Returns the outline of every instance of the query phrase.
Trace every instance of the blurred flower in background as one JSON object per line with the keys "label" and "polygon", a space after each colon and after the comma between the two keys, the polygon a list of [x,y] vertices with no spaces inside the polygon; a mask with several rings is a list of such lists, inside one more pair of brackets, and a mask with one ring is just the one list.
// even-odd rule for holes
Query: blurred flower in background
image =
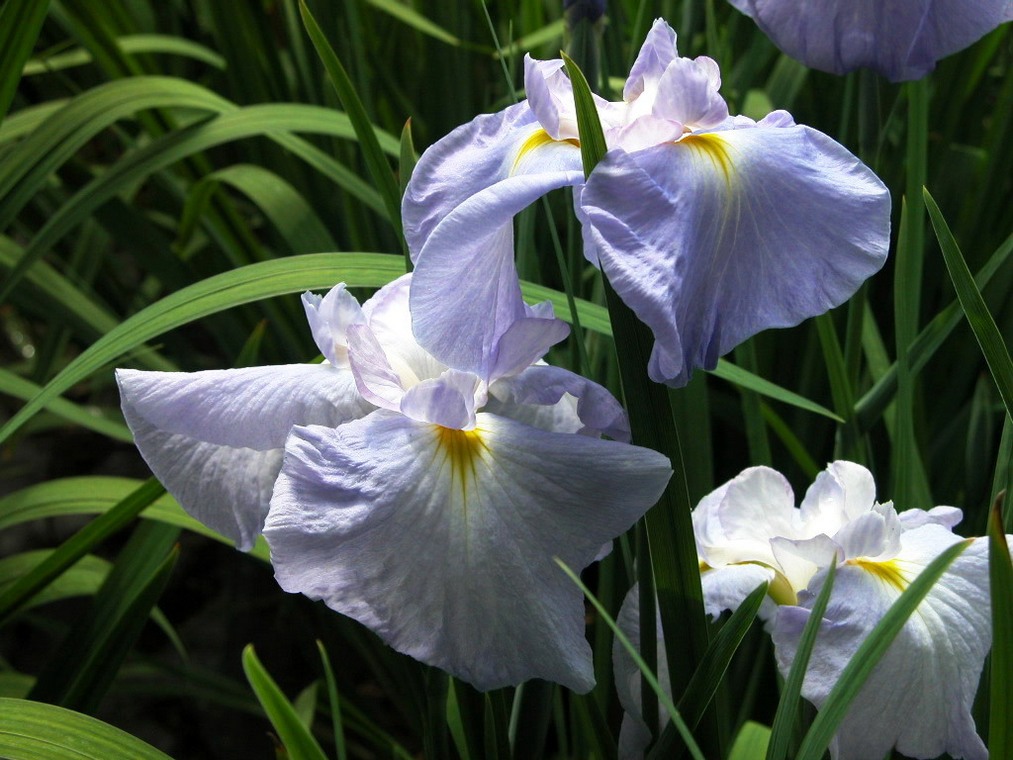
{"label": "blurred flower in background", "polygon": [[1013,19],[1013,0],[831,0],[825,3],[806,0],[728,0],[733,6],[753,19],[764,33],[785,53],[810,67],[836,74],[842,74],[864,67],[872,69],[894,82],[918,79],[932,71],[939,60],[967,47],[1003,23]]}
{"label": "blurred flower in background", "polygon": [[[820,709],[855,652],[900,595],[932,560],[953,544],[965,540],[951,531],[963,514],[952,506],[896,512],[891,502],[877,503],[873,475],[861,465],[837,460],[818,476],[797,509],[790,485],[781,474],[767,467],[751,467],[704,498],[693,513],[706,610],[713,617],[734,609],[762,582],[769,582],[768,593],[758,613],[773,639],[778,667],[787,678],[805,624],[831,564],[837,565],[835,581],[802,688],[802,695]],[[830,747],[834,760],[857,760],[884,756],[893,748],[912,758],[933,758],[945,752],[956,758],[986,758],[988,752],[976,731],[971,709],[991,637],[987,539],[973,539],[919,604],[853,702]],[[613,650],[619,695],[627,712],[620,744],[630,756],[641,752],[651,738],[640,716],[639,671],[619,644]],[[639,641],[638,595],[631,590],[617,619],[633,640]],[[664,666],[662,643],[659,636],[659,670]]]}

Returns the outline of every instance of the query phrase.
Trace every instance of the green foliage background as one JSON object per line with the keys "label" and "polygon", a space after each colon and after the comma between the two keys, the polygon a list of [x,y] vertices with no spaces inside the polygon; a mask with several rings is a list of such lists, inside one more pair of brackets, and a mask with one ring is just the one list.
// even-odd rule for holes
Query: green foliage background
{"label": "green foliage background", "polygon": [[[295,0],[60,0],[6,0],[0,10],[0,194],[0,453],[0,748],[17,726],[39,725],[38,734],[58,743],[79,717],[31,705],[25,697],[97,716],[178,757],[271,757],[276,736],[293,756],[613,757],[620,715],[610,679],[611,635],[600,614],[589,615],[599,686],[585,698],[539,682],[485,696],[394,653],[353,622],[274,587],[263,544],[247,558],[221,546],[151,482],[119,414],[112,367],[189,370],[306,361],[316,354],[295,293],[346,281],[363,296],[404,271],[403,246],[352,125],[304,28]],[[836,138],[870,164],[893,190],[895,234],[889,263],[847,306],[796,328],[763,333],[671,395],[691,502],[749,465],[771,464],[787,474],[800,494],[825,463],[840,456],[864,463],[899,509],[952,503],[966,510],[962,532],[982,535],[991,504],[1008,479],[1013,431],[999,392],[1013,383],[1001,338],[1013,335],[1013,174],[1011,38],[1009,24],[946,61],[926,80],[901,87],[863,71],[843,78],[810,71],[779,53],[750,21],[719,0],[610,1],[600,39],[601,87],[616,92],[653,18],[663,15],[678,32],[681,55],[709,55],[719,62],[731,111],[759,118],[777,107]],[[362,101],[392,175],[403,186],[415,154],[459,124],[519,98],[523,53],[549,59],[567,44],[559,3],[538,1],[315,0],[308,5]],[[600,277],[584,263],[568,197],[560,193],[518,216],[518,264],[533,300],[552,297],[561,316],[570,315],[564,291],[577,297],[585,335],[553,350],[550,361],[578,369],[582,347],[596,378],[618,391],[618,377]],[[753,720],[770,726],[778,697],[768,645],[756,625],[743,638],[702,725],[709,751],[752,758]],[[925,185],[953,234],[939,239],[977,275],[985,310],[960,306],[922,199]],[[635,573],[632,536],[584,580],[613,616]],[[990,312],[1000,338],[989,365],[963,315],[965,307],[978,324]],[[132,740],[80,723],[139,758]],[[989,694],[984,679],[978,728],[986,735]]]}

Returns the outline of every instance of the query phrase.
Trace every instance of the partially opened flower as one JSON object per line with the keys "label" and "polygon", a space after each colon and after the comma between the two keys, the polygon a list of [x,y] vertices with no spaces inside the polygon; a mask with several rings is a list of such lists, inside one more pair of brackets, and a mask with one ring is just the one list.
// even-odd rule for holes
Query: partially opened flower
{"label": "partially opened flower", "polygon": [[[547,309],[524,307],[493,344],[477,347],[474,368],[450,368],[419,347],[411,335],[407,275],[384,288],[361,307],[340,285],[323,298],[303,296],[313,332],[327,365],[195,374],[118,372],[124,408],[143,455],[187,510],[211,526],[239,523],[253,536],[261,527],[269,544],[278,583],[286,590],[305,594],[369,626],[394,648],[488,690],[539,676],[585,692],[594,684],[590,647],[584,637],[583,595],[552,560],[558,556],[572,568],[583,568],[656,501],[672,472],[665,456],[600,436],[629,437],[624,412],[606,390],[570,372],[537,361],[566,330]],[[270,435],[246,423],[265,409],[271,422]],[[338,410],[329,418],[317,413],[323,396]],[[310,377],[305,389],[289,378]],[[221,447],[228,448],[220,465],[214,459]],[[330,398],[321,390],[329,381],[334,389]],[[290,400],[280,406],[281,387]]]}
{"label": "partially opened flower", "polygon": [[[694,513],[694,528],[700,557],[706,610],[713,616],[736,608],[761,581],[769,581],[768,596],[759,613],[772,635],[778,667],[786,677],[794,659],[801,633],[831,563],[837,566],[834,584],[802,689],[803,696],[820,708],[854,653],[897,598],[933,559],[961,538],[951,531],[962,515],[952,506],[897,513],[891,504],[876,503],[874,479],[864,467],[839,460],[818,477],[797,509],[788,482],[777,472],[763,466],[748,469],[701,501]],[[988,754],[975,729],[971,708],[984,660],[991,643],[987,542],[977,538],[958,556],[916,609],[857,696],[830,746],[835,760],[859,760],[883,757],[893,748],[912,758],[933,758],[945,752],[955,757],[984,758]],[[631,735],[641,738],[634,751],[641,752],[648,740],[632,693],[624,697]],[[619,616],[627,625],[637,617],[624,611]],[[636,597],[631,594],[623,605],[632,607]]]}
{"label": "partially opened flower", "polygon": [[[559,60],[525,60],[526,101],[459,127],[426,151],[415,168],[403,205],[406,236],[417,267],[412,296],[416,336],[435,356],[451,362],[461,330],[483,334],[489,327],[476,317],[505,290],[515,288],[511,221],[514,214],[551,189],[574,185],[576,211],[583,224],[586,258],[601,268],[624,301],[654,331],[655,343],[649,369],[652,379],[683,385],[696,367],[713,368],[719,356],[762,329],[793,325],[842,303],[883,264],[888,250],[890,201],[887,189],[856,157],[821,132],[796,124],[786,112],[774,112],[759,122],[730,114],[718,92],[721,77],[713,59],[678,57],[673,30],[659,19],[651,30],[630,73],[620,103],[595,99],[609,150],[584,184],[572,88]],[[458,287],[465,275],[480,286],[466,290]]]}
{"label": "partially opened flower", "polygon": [[894,81],[919,79],[934,69],[938,60],[967,47],[1004,22],[1013,20],[1013,0],[833,0],[817,3],[810,0],[728,0],[733,6],[753,19],[764,33],[785,53],[814,68],[840,75],[866,66]]}

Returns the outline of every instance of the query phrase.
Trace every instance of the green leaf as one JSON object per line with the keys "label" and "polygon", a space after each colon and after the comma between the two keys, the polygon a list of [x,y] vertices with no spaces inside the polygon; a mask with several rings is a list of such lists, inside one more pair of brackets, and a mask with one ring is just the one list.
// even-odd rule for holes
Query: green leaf
{"label": "green leaf", "polygon": [[[46,405],[47,410],[67,421],[119,441],[132,442],[133,438],[129,430],[121,420],[122,416],[118,414],[119,420],[110,419],[96,409],[89,409],[61,398],[55,398]],[[31,399],[41,391],[41,387],[12,373],[0,368],[0,392],[26,401]]]}
{"label": "green leaf", "polygon": [[847,713],[848,708],[907,620],[952,562],[968,546],[970,539],[956,543],[948,548],[927,566],[900,596],[858,649],[842,672],[837,683],[831,691],[802,742],[796,760],[821,760],[835,732]]}
{"label": "green leaf", "polygon": [[248,681],[291,760],[327,760],[319,745],[300,720],[294,708],[257,658],[252,645],[247,645],[243,651],[242,658],[243,668]]}
{"label": "green leaf", "polygon": [[581,154],[585,178],[590,176],[592,171],[605,155],[607,147],[603,131],[591,90],[584,75],[570,57],[561,53],[568,74],[571,80],[576,109],[578,132],[580,139]]}
{"label": "green leaf", "polygon": [[766,754],[770,739],[771,729],[764,725],[748,720],[741,728],[735,740],[729,753],[728,760],[763,760]]}
{"label": "green leaf", "polygon": [[[220,70],[227,68],[225,58],[207,47],[180,37],[158,34],[135,34],[119,36],[115,41],[122,52],[128,54],[162,53],[181,56],[200,61]],[[62,70],[67,68],[92,63],[93,57],[87,49],[78,48],[50,56],[30,59],[23,68],[23,76],[30,76]]]}
{"label": "green leaf", "polygon": [[795,657],[786,680],[783,684],[778,706],[770,733],[766,756],[766,760],[782,760],[787,757],[789,744],[794,733],[804,678],[815,642],[831,593],[836,572],[836,564],[830,564],[824,584],[815,602],[801,634]]}
{"label": "green leaf", "polygon": [[[220,114],[212,118],[166,134],[126,157],[95,178],[59,208],[31,240],[14,269],[0,287],[0,303],[7,296],[36,260],[104,203],[152,174],[188,157],[220,144],[259,135],[268,135],[304,159],[316,159],[310,162],[315,168],[335,164],[318,161],[322,152],[293,135],[275,134],[298,130],[349,138],[355,136],[347,117],[339,112],[314,106],[294,104],[265,104]],[[345,175],[332,175],[336,181],[341,181]],[[394,140],[394,152],[399,149]]]}
{"label": "green leaf", "polygon": [[342,716],[341,703],[334,676],[326,650],[321,641],[317,640],[317,647],[319,651],[324,672],[333,732],[334,736],[337,760],[347,760],[347,751]]}
{"label": "green leaf", "polygon": [[0,698],[0,756],[12,760],[55,760],[62,758],[77,760],[172,760],[168,756],[126,732],[91,717],[57,706],[18,699]]}
{"label": "green leaf", "polygon": [[403,273],[403,258],[388,255],[361,253],[311,254],[261,262],[211,277],[174,293],[129,318],[105,335],[75,359],[36,396],[0,429],[0,441],[5,440],[40,408],[84,378],[155,337],[189,322],[246,303],[269,297],[311,289],[328,288],[343,280],[350,287],[380,287]]}
{"label": "green leaf", "polygon": [[[105,514],[122,500],[127,500],[143,483],[135,479],[101,476],[86,476],[57,479],[30,486],[0,499],[0,530],[32,520],[63,516]],[[176,526],[232,546],[233,542],[208,528],[184,512],[172,496],[163,495],[140,513],[140,517]],[[263,561],[269,561],[269,551],[262,535],[249,554]]]}
{"label": "green leaf", "polygon": [[304,24],[309,35],[356,133],[367,167],[387,209],[388,216],[399,240],[403,239],[400,203],[401,195],[390,166],[382,151],[373,126],[358,95],[348,75],[330,44],[306,5],[305,0],[300,0],[299,6]]}
{"label": "green leaf", "polygon": [[422,33],[453,46],[458,46],[462,44],[461,40],[416,11],[409,5],[393,0],[366,0],[368,3]]}
{"label": "green leaf", "polygon": [[992,618],[992,648],[991,657],[989,733],[988,740],[989,756],[995,758],[1010,757],[1013,752],[1013,724],[1009,719],[1013,712],[1013,565],[1010,558],[1010,550],[1004,531],[1001,508],[996,504],[990,512],[988,536],[989,540],[989,572]]}
{"label": "green leaf", "polygon": [[[717,635],[711,642],[697,669],[679,700],[677,707],[688,727],[694,729],[701,719],[714,696],[736,651],[754,621],[767,592],[768,583],[763,583],[747,596],[724,624]],[[673,750],[676,728],[670,722],[652,748],[648,758],[669,758]]]}
{"label": "green leaf", "polygon": [[[693,757],[697,760],[703,760],[703,756],[693,737],[691,732],[673,702],[671,697],[661,686],[654,674],[644,661],[640,654],[601,603],[582,582],[577,574],[559,559],[555,558],[556,563],[571,580],[578,586],[620,643],[637,665],[659,702],[666,710]],[[651,630],[642,626],[640,630]]]}
{"label": "green leaf", "polygon": [[176,542],[179,529],[155,523],[141,523],[120,553],[114,566],[86,613],[77,620],[38,676],[29,698],[57,704],[84,712],[94,712],[151,614],[167,584],[179,552]]}
{"label": "green leaf", "polygon": [[[64,571],[87,554],[99,543],[128,524],[146,507],[165,492],[161,484],[152,478],[68,539],[48,558],[5,590],[0,593],[0,625],[36,593]],[[7,497],[0,504],[7,506],[11,497]],[[0,518],[4,517],[4,511],[0,508]]]}
{"label": "green leaf", "polygon": [[49,0],[7,0],[0,9],[0,51],[4,51],[0,57],[0,122],[2,122],[9,109],[21,77],[22,68],[32,51],[48,12]]}
{"label": "green leaf", "polygon": [[1013,361],[992,316],[987,307],[962,254],[947,224],[933,198],[925,188],[924,199],[950,276],[960,303],[984,356],[1004,404],[1007,415],[1013,416]]}

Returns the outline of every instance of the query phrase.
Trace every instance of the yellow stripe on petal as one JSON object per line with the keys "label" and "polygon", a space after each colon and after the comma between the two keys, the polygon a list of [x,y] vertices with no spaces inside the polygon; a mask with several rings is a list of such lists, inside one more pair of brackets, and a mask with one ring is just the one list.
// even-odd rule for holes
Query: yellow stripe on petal
{"label": "yellow stripe on petal", "polygon": [[854,559],[847,562],[862,569],[891,586],[902,592],[909,585],[907,581],[904,577],[896,561],[890,560],[882,562],[860,559]]}
{"label": "yellow stripe on petal", "polygon": [[717,133],[705,133],[701,134],[689,134],[682,138],[677,144],[684,145],[688,147],[709,160],[716,170],[720,171],[727,185],[731,185],[732,165],[727,142]]}
{"label": "yellow stripe on petal", "polygon": [[469,482],[476,477],[476,461],[487,448],[479,429],[461,430],[435,425],[435,430],[438,448],[442,455],[441,468],[449,465],[452,481],[451,488],[460,488],[461,498],[466,499]]}
{"label": "yellow stripe on petal", "polygon": [[511,170],[511,174],[515,173],[520,163],[530,154],[538,148],[549,144],[558,143],[568,143],[579,148],[580,145],[579,140],[571,138],[563,140],[554,140],[545,130],[540,128],[534,132],[523,142],[513,163]]}

